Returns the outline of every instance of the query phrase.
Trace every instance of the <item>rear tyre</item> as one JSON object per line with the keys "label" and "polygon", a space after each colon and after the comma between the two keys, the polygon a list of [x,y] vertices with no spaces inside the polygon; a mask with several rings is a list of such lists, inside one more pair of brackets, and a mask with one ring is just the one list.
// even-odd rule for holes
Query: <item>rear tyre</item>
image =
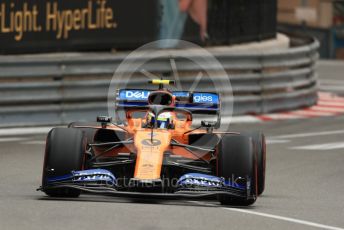
{"label": "rear tyre", "polygon": [[[43,188],[47,185],[47,181],[49,177],[54,177],[61,176],[69,174],[74,170],[81,170],[83,166],[84,157],[86,144],[86,139],[83,132],[77,129],[63,128],[53,128],[48,134],[46,142],[46,146],[44,162],[43,169],[42,184]],[[75,189],[67,188],[60,188],[56,189],[45,189],[44,191],[48,196],[57,197],[77,197],[80,195],[80,191]]]}
{"label": "rear tyre", "polygon": [[234,179],[239,177],[246,178],[250,178],[251,186],[250,193],[247,198],[235,198],[229,195],[219,195],[218,199],[222,205],[232,205],[247,206],[252,204],[256,201],[257,193],[257,169],[256,158],[255,153],[253,147],[252,139],[248,137],[244,136],[233,136],[225,135],[222,139],[219,145],[218,153],[217,168],[219,177],[222,177],[228,180]]}
{"label": "rear tyre", "polygon": [[252,138],[257,156],[258,179],[258,183],[257,181],[258,187],[258,195],[260,195],[264,192],[265,186],[265,181],[266,161],[266,146],[265,137],[263,133],[258,131],[253,131],[255,132],[242,132],[241,135],[247,136]]}

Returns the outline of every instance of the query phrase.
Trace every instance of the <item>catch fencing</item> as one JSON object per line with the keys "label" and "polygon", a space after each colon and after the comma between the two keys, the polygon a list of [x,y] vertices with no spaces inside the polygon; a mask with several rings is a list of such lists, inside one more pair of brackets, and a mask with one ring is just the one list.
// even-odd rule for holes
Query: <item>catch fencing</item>
{"label": "catch fencing", "polygon": [[[107,114],[107,100],[109,85],[116,69],[126,57],[127,53],[102,54],[96,53],[85,53],[81,54],[39,55],[7,56],[0,56],[0,126],[51,125],[61,125],[77,120],[94,120],[98,114]],[[314,67],[318,58],[318,41],[312,38],[291,37],[293,46],[289,49],[260,52],[245,52],[235,53],[217,48],[208,50],[222,65],[228,76],[213,76],[213,79],[229,76],[232,88],[227,88],[232,92],[221,92],[223,103],[230,101],[229,95],[234,94],[234,115],[245,114],[259,114],[292,109],[314,105],[317,100],[317,75]],[[174,75],[171,69],[171,56],[176,64],[183,89],[188,89],[199,71],[204,71],[204,67],[197,65],[188,59],[188,53],[184,50],[169,50],[164,57],[153,58],[149,55],[141,57],[145,71],[158,76]],[[143,77],[142,73],[137,73],[128,87],[137,88],[143,87],[148,79]],[[206,79],[200,82],[197,88],[198,91],[213,91]],[[197,59],[197,53],[190,52],[191,59]],[[223,111],[223,117],[230,116],[229,111]]]}

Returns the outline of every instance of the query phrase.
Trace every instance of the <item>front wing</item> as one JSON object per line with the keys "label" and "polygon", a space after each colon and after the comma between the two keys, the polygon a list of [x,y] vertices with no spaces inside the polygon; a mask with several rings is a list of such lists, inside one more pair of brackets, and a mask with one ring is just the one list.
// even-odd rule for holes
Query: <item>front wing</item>
{"label": "front wing", "polygon": [[233,197],[250,199],[250,180],[246,179],[244,184],[240,184],[232,183],[216,176],[196,173],[192,173],[186,174],[179,178],[175,187],[174,192],[138,192],[134,190],[130,191],[130,187],[125,192],[117,187],[117,179],[110,171],[103,169],[90,169],[92,170],[72,171],[70,174],[62,176],[49,178],[47,182],[37,189],[43,191],[65,188],[70,188],[79,190],[90,193],[119,197],[129,197],[136,198],[143,197],[156,198],[179,199],[204,198],[213,197],[220,195],[225,195]]}

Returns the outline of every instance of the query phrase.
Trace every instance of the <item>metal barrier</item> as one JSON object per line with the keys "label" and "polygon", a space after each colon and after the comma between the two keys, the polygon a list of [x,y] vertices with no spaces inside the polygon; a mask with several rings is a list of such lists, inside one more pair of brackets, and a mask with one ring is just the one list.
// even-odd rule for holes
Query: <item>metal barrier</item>
{"label": "metal barrier", "polygon": [[[107,95],[109,84],[114,72],[127,54],[92,54],[79,54],[47,55],[0,56],[0,126],[45,125],[53,125],[64,124],[76,120],[94,120],[97,114],[107,114]],[[211,49],[208,50],[217,58],[229,75],[234,96],[234,115],[252,113],[257,114],[297,108],[314,105],[317,100],[317,78],[314,66],[318,57],[318,51],[319,43],[314,39],[294,38],[300,43],[300,39],[304,44],[281,51],[272,51],[256,53],[233,53]],[[175,55],[175,61],[179,71],[182,85],[186,88],[192,84],[196,71],[200,71],[201,67],[178,56],[188,57],[188,53],[180,50],[169,50],[164,57],[154,58],[154,54],[142,57],[143,61],[153,58],[144,65],[145,70],[158,74],[162,74],[171,71],[169,58]],[[131,82],[130,87],[141,87],[147,79],[138,73]],[[205,80],[200,83],[197,90],[212,91],[211,85]],[[228,103],[227,92],[221,92],[225,95],[222,97],[223,103]],[[213,76],[217,79],[225,76]],[[224,110],[223,116],[229,116]]]}

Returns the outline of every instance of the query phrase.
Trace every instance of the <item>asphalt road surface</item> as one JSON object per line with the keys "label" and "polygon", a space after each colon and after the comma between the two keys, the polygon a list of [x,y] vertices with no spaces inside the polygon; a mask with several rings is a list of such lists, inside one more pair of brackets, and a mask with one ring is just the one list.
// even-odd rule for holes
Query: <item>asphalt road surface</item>
{"label": "asphalt road surface", "polygon": [[[256,124],[240,124],[231,126],[233,130],[261,130],[265,132],[268,142],[266,186],[266,190],[253,206],[244,208],[220,206],[216,201],[177,201],[113,198],[88,195],[84,195],[76,199],[51,199],[36,190],[40,184],[45,139],[44,135],[39,135],[0,137],[0,230],[17,229],[37,230],[42,229],[124,229],[140,229],[144,230],[167,229],[313,229],[344,229],[344,116],[296,120],[278,121]],[[334,91],[340,94],[344,93],[339,86],[344,87],[344,80],[339,77],[344,71],[337,70],[338,74],[325,80],[321,74],[321,80],[327,81],[326,87],[328,91]],[[326,68],[321,67],[321,72],[326,72]]]}

